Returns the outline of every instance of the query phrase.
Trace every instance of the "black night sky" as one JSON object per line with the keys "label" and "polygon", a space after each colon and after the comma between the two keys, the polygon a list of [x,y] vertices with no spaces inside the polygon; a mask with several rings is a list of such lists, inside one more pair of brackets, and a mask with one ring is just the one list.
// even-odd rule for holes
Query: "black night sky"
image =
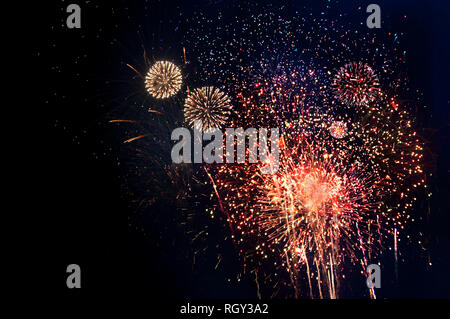
{"label": "black night sky", "polygon": [[[82,29],[69,29],[65,26],[67,1],[47,1],[36,8],[45,18],[39,22],[32,52],[34,65],[40,75],[33,89],[44,119],[41,126],[45,133],[44,152],[39,155],[45,164],[38,173],[41,186],[36,190],[39,198],[37,204],[44,225],[39,235],[40,257],[45,274],[42,278],[46,289],[61,297],[108,295],[117,297],[137,294],[146,299],[227,298],[257,298],[254,279],[245,277],[240,281],[228,281],[241,267],[238,256],[229,242],[223,242],[221,248],[224,258],[220,268],[214,269],[216,252],[213,248],[204,253],[194,266],[189,253],[190,245],[181,225],[174,224],[176,209],[172,203],[162,200],[143,210],[132,196],[141,191],[126,187],[127,183],[136,183],[125,175],[124,154],[132,152],[133,148],[121,142],[138,132],[130,126],[111,125],[110,119],[132,117],[134,111],[125,109],[124,104],[133,109],[152,102],[144,98],[144,89],[127,63],[144,70],[144,48],[152,58],[168,57],[182,61],[182,53],[178,44],[186,27],[186,18],[201,10],[211,15],[220,10],[225,16],[234,14],[233,4],[239,1],[78,1],[82,11]],[[380,298],[450,298],[450,259],[449,150],[450,68],[449,1],[383,1],[378,2],[382,10],[382,27],[404,34],[402,46],[406,52],[406,66],[411,86],[423,93],[417,112],[419,126],[426,142],[427,170],[433,174],[427,182],[433,195],[427,200],[425,194],[414,209],[414,215],[423,219],[411,226],[409,233],[422,233],[424,251],[417,245],[400,245],[399,282],[392,281],[392,255],[385,256],[387,274],[383,279],[383,285],[378,294]],[[364,9],[371,1],[341,1],[331,7],[336,11],[352,12],[348,18],[359,25],[367,17]],[[78,263],[82,270],[82,289],[75,291],[67,289],[65,280],[67,264]],[[307,6],[314,15],[329,1],[293,0],[274,4],[295,8]],[[365,286],[357,287],[344,293],[343,297],[368,299],[367,294],[359,294]],[[218,224],[210,231],[220,233],[210,237],[207,245],[214,246],[224,228]]]}

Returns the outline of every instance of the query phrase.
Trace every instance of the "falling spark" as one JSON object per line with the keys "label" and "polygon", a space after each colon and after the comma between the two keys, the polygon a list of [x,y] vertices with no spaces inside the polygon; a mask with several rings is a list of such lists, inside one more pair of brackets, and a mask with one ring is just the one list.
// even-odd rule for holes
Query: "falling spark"
{"label": "falling spark", "polygon": [[149,134],[144,134],[137,136],[126,140],[122,143],[129,143],[145,137],[151,135]]}

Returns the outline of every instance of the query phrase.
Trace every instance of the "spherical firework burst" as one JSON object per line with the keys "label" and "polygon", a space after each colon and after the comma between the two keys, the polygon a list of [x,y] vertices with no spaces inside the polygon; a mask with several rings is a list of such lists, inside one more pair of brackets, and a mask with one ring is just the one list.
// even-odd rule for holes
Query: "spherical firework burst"
{"label": "spherical firework burst", "polygon": [[209,86],[195,89],[190,93],[185,102],[184,114],[186,122],[192,127],[193,127],[195,121],[202,121],[202,129],[215,128],[220,128],[227,120],[232,107],[228,96],[217,88]]}
{"label": "spherical firework burst", "polygon": [[341,139],[347,136],[348,132],[347,127],[345,122],[341,121],[334,121],[329,128],[330,135],[337,139]]}
{"label": "spherical firework burst", "polygon": [[174,64],[168,61],[157,61],[150,69],[147,74],[145,80],[145,85],[148,92],[155,98],[162,99],[170,97],[176,94],[180,90],[182,82],[182,77],[180,69]]}
{"label": "spherical firework burst", "polygon": [[375,73],[371,67],[361,62],[351,62],[342,67],[337,73],[333,81],[333,85],[336,95],[344,104],[352,106],[359,106],[364,105],[375,100],[379,92],[379,81]]}

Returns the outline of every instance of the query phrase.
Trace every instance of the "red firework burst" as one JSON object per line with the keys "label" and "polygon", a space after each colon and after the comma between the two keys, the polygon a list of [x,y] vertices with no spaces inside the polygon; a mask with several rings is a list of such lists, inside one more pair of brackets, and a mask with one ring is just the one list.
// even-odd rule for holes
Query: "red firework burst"
{"label": "red firework burst", "polygon": [[351,62],[342,67],[337,73],[333,81],[333,85],[336,96],[346,105],[357,106],[365,105],[370,102],[374,101],[379,93],[379,80],[372,68],[366,64],[359,62]]}
{"label": "red firework burst", "polygon": [[[355,258],[359,249],[363,248],[353,244],[359,241],[355,226],[358,222],[363,232],[367,233],[366,224],[371,220],[375,220],[374,208],[376,204],[373,196],[375,192],[373,181],[361,166],[346,164],[329,154],[319,154],[307,144],[293,149],[286,149],[280,162],[280,168],[275,175],[262,176],[258,201],[258,225],[268,241],[273,244],[283,246],[287,268],[298,269],[309,263],[315,264],[315,271],[311,271],[308,264],[306,270],[311,285],[311,278],[320,277],[329,279],[317,282],[319,291],[324,283],[332,298],[336,296],[335,283],[338,277],[337,268],[345,257]],[[347,250],[347,256],[341,252]]]}

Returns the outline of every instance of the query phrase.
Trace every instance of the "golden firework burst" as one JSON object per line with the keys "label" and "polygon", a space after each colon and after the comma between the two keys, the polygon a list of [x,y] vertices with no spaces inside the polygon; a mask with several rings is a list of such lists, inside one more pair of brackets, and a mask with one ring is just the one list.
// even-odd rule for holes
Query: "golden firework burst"
{"label": "golden firework burst", "polygon": [[185,102],[184,114],[186,122],[193,128],[195,121],[202,121],[202,129],[215,128],[219,128],[224,125],[230,113],[232,107],[229,98],[225,93],[214,87],[210,86],[198,88],[193,90],[186,99]]}
{"label": "golden firework burst", "polygon": [[148,92],[155,98],[162,99],[170,97],[176,94],[180,90],[182,82],[182,78],[181,71],[176,65],[168,61],[157,61],[150,69],[147,74],[145,80],[145,86]]}

